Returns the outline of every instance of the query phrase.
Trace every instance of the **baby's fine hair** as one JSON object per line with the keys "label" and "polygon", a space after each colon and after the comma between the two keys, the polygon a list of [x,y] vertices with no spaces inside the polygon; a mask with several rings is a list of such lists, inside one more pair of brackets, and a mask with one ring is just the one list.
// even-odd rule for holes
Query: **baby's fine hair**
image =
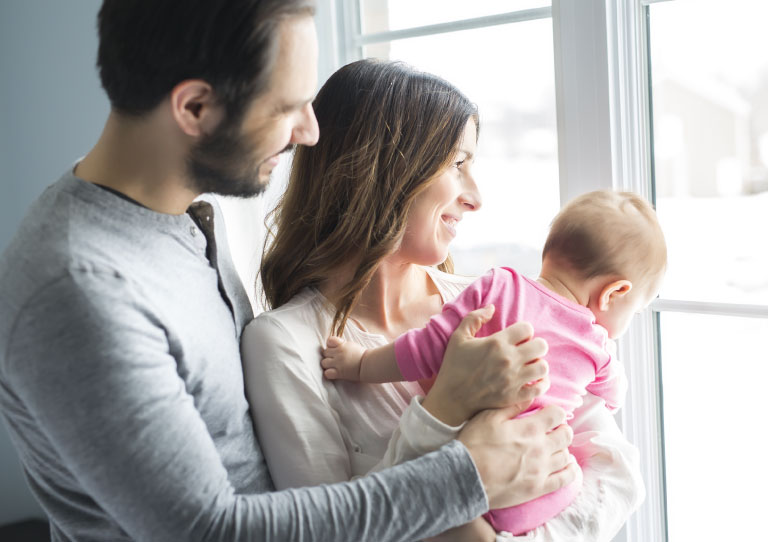
{"label": "baby's fine hair", "polygon": [[645,199],[634,193],[608,190],[601,190],[581,195],[566,204],[554,219],[543,250],[542,258],[558,265],[566,266],[585,280],[596,276],[611,275],[639,280],[645,277],[652,277],[665,270],[667,261],[666,243],[654,209]]}

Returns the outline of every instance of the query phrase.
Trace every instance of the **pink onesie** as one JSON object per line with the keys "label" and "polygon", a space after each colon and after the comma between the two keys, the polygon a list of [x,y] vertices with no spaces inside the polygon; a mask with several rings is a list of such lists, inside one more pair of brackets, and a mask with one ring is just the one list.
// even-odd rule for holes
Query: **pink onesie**
{"label": "pink onesie", "polygon": [[[583,395],[588,392],[603,398],[610,409],[619,408],[627,391],[624,372],[611,363],[611,357],[605,349],[607,334],[604,328],[595,323],[594,314],[587,308],[569,300],[508,268],[495,268],[469,285],[455,300],[444,305],[442,312],[432,318],[425,328],[411,330],[400,336],[394,343],[397,363],[405,380],[413,381],[437,375],[450,335],[468,312],[491,304],[495,305],[494,317],[478,332],[477,337],[488,336],[519,321],[526,321],[533,325],[535,336],[547,340],[549,350],[546,356],[551,384],[547,393],[537,398],[527,412],[531,412],[549,404],[560,405],[568,414],[568,419],[573,417],[573,410],[581,404]],[[507,531],[517,535],[530,531],[557,515],[573,501],[580,488],[576,482],[559,490],[518,506],[491,511],[485,516],[497,531]]]}

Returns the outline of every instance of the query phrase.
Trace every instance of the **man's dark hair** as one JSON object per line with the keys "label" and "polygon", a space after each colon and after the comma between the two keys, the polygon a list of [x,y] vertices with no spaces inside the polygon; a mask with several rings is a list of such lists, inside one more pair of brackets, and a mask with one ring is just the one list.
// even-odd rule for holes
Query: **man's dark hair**
{"label": "man's dark hair", "polygon": [[213,87],[217,100],[224,106],[230,118],[238,116],[250,100],[266,88],[276,54],[277,30],[280,21],[289,16],[314,13],[314,0],[104,0],[98,16],[99,45],[97,62],[102,84],[114,110],[124,114],[138,116],[155,108],[178,83],[187,79],[203,79]]}

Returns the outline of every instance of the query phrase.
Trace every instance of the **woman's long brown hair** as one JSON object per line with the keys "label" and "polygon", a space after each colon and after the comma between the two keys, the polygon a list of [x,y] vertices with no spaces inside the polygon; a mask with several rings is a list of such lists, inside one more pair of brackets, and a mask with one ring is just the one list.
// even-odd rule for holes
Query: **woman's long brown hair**
{"label": "woman's long brown hair", "polygon": [[[340,290],[331,332],[341,336],[351,312],[381,261],[396,249],[405,229],[407,216],[413,201],[450,162],[458,148],[467,122],[471,117],[478,124],[477,108],[457,89],[439,77],[418,71],[402,63],[369,60],[352,63],[340,69],[322,87],[313,104],[320,130],[319,143],[313,147],[299,146],[295,153],[287,190],[272,213],[260,273],[267,303],[272,308],[280,307],[307,286],[317,287],[345,265],[354,264],[353,278]],[[450,258],[439,267],[450,273],[452,266]]]}

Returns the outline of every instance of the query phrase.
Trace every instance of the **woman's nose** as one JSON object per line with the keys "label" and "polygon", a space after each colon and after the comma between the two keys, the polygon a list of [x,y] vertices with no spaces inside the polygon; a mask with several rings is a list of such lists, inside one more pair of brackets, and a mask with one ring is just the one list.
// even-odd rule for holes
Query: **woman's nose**
{"label": "woman's nose", "polygon": [[473,177],[470,175],[463,175],[464,189],[459,199],[463,208],[467,211],[477,211],[482,205],[482,200],[481,195]]}

